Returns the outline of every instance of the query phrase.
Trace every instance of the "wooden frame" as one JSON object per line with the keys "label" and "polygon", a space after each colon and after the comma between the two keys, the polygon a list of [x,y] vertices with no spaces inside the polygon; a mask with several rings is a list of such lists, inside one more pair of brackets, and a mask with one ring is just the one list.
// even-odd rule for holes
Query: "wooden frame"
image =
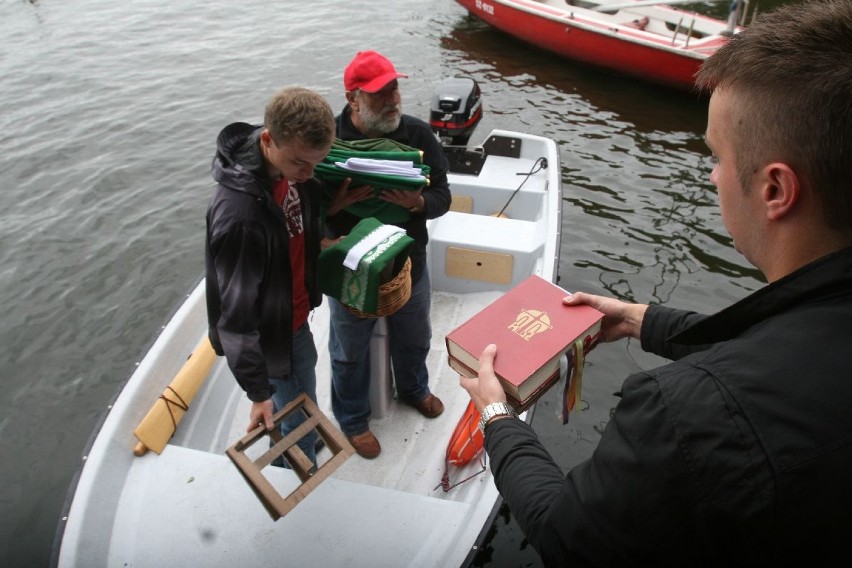
{"label": "wooden frame", "polygon": [[[356,451],[343,435],[319,409],[313,401],[303,393],[272,417],[276,427],[270,432],[261,425],[227,449],[226,453],[240,471],[270,515],[276,521],[290,511]],[[286,460],[301,482],[285,499],[260,471],[280,456]],[[312,430],[316,431],[334,455],[314,472],[312,463],[296,443]],[[302,424],[286,436],[282,436],[278,427],[280,422],[295,412],[303,412],[307,418]],[[259,440],[265,440],[269,436],[275,443],[254,461],[244,452]]]}

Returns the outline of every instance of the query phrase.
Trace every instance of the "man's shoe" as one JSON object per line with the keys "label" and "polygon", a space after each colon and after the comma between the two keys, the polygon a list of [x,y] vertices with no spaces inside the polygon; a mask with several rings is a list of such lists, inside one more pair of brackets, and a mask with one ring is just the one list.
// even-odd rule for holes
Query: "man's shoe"
{"label": "man's shoe", "polygon": [[434,418],[440,415],[444,410],[444,406],[441,400],[433,394],[430,394],[423,400],[417,403],[411,405],[426,418]]}
{"label": "man's shoe", "polygon": [[360,434],[353,436],[348,436],[347,439],[354,448],[357,454],[366,459],[374,459],[380,454],[381,450],[379,442],[372,432],[368,430]]}

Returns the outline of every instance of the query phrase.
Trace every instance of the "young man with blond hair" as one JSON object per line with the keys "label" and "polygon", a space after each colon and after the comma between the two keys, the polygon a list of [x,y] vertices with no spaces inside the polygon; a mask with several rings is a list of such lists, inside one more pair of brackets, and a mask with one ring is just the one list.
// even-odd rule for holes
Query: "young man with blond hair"
{"label": "young man with blond hair", "polygon": [[[209,336],[217,354],[224,355],[235,378],[252,403],[247,432],[261,424],[273,429],[272,414],[303,392],[316,402],[316,351],[307,316],[322,300],[316,277],[316,265],[323,233],[320,212],[321,191],[319,182],[313,178],[314,167],[326,157],[334,139],[334,118],[329,104],[318,94],[300,87],[288,87],[277,93],[267,104],[263,126],[236,122],[221,130],[212,167],[217,186],[207,211],[206,278]],[[313,431],[298,443],[304,454],[316,464],[315,447],[318,437]],[[284,436],[305,419],[300,412],[280,424]]]}

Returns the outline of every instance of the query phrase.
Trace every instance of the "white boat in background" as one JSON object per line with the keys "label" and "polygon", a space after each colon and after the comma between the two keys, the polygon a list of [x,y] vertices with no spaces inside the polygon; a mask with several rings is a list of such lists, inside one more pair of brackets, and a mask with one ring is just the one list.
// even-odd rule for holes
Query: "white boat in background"
{"label": "white boat in background", "polygon": [[[384,324],[379,324],[373,338],[372,428],[384,449],[375,461],[351,456],[286,515],[274,522],[225,451],[244,435],[249,403],[221,357],[216,359],[173,436],[161,453],[134,454],[134,430],[207,333],[203,280],[199,283],[167,324],[111,406],[89,448],[58,529],[52,561],[59,568],[122,567],[253,566],[442,567],[468,565],[496,515],[500,499],[489,470],[475,460],[462,468],[449,467],[452,482],[474,477],[447,490],[442,486],[448,442],[470,399],[447,364],[445,334],[532,273],[555,282],[561,230],[561,176],[559,154],[555,141],[531,134],[494,130],[480,147],[446,149],[453,165],[450,180],[454,209],[429,223],[429,268],[432,284],[432,346],[428,361],[431,388],[444,402],[446,411],[431,421],[394,399]],[[329,357],[327,353],[328,313],[325,303],[312,314],[311,325],[320,355],[318,369],[318,406],[332,422]],[[471,127],[478,99],[460,111],[452,95],[436,98],[446,136],[456,113]],[[267,466],[262,473],[277,487],[291,487],[299,481],[291,470]],[[328,447],[317,456],[321,462],[329,456]]]}

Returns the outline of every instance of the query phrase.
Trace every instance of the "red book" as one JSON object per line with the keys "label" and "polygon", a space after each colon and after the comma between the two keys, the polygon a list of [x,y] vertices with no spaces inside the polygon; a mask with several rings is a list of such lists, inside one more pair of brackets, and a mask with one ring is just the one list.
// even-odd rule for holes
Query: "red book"
{"label": "red book", "polygon": [[[511,394],[507,393],[507,402],[513,407],[516,412],[520,413],[525,411],[545,392],[559,380],[560,376],[560,369],[558,363],[553,374],[545,378],[535,391],[529,395],[527,399],[523,401],[517,399]],[[478,373],[450,355],[447,362],[451,368],[462,376],[473,377]]]}
{"label": "red book", "polygon": [[546,391],[559,377],[559,360],[578,338],[583,340],[584,352],[588,352],[598,341],[603,313],[589,306],[566,306],[561,301],[568,293],[561,288],[537,276],[530,276],[448,334],[446,340],[450,366],[462,375],[472,376],[478,372],[480,354],[489,343],[498,345],[494,368],[511,404],[519,411],[526,409]]}

